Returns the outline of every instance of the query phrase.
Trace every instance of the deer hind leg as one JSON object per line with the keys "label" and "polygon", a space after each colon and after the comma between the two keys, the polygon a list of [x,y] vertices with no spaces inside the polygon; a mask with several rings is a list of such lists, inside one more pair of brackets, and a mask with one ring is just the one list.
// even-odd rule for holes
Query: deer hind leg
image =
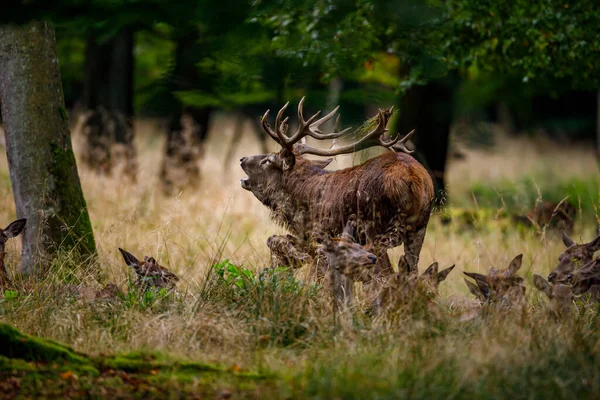
{"label": "deer hind leg", "polygon": [[405,272],[409,274],[418,273],[418,265],[419,257],[423,244],[425,238],[427,225],[425,224],[417,230],[407,230],[405,234],[404,247],[404,255],[400,258],[398,266],[399,272]]}

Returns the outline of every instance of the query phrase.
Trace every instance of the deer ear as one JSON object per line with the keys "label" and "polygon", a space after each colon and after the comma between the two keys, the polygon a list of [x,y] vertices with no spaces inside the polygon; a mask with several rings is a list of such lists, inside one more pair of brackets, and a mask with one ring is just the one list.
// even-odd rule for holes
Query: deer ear
{"label": "deer ear", "polygon": [[466,275],[474,279],[475,279],[478,288],[481,295],[484,299],[488,299],[490,296],[490,285],[488,282],[488,277],[485,275],[477,273],[463,272]]}
{"label": "deer ear", "polygon": [[551,297],[552,292],[552,288],[550,284],[542,277],[540,275],[534,274],[533,277],[534,286],[539,290],[543,292],[549,297]]}
{"label": "deer ear", "polygon": [[515,275],[520,268],[521,268],[522,262],[523,254],[519,254],[510,263],[508,268],[509,276]]}
{"label": "deer ear", "polygon": [[440,283],[446,279],[450,272],[454,269],[455,265],[452,265],[452,266],[441,271],[437,274],[437,282]]}
{"label": "deer ear", "polygon": [[479,299],[483,299],[482,294],[479,288],[479,286],[466,279],[464,279],[465,282],[471,294],[472,294],[478,298]]}
{"label": "deer ear", "polygon": [[292,152],[288,151],[281,153],[283,170],[286,171],[290,170],[295,166],[296,160],[295,156]]}
{"label": "deer ear", "polygon": [[433,262],[423,273],[423,275],[431,276],[431,277],[435,276],[438,272],[438,262]]}
{"label": "deer ear", "polygon": [[122,255],[127,265],[134,268],[138,268],[140,264],[139,260],[134,256],[130,253],[120,248],[118,248]]}
{"label": "deer ear", "polygon": [[18,236],[21,233],[25,226],[27,220],[25,219],[19,219],[15,221],[14,221],[6,227],[3,231],[6,236],[6,237],[10,238]]}
{"label": "deer ear", "polygon": [[311,160],[311,163],[315,166],[321,169],[325,169],[333,160],[333,158],[329,158],[325,160]]}
{"label": "deer ear", "polygon": [[598,236],[598,237],[589,243],[587,245],[588,248],[595,252],[599,250],[600,250],[600,236]]}
{"label": "deer ear", "polygon": [[564,244],[567,248],[570,247],[576,243],[569,237],[565,231],[561,231],[562,240]]}
{"label": "deer ear", "polygon": [[355,229],[356,231],[355,223],[356,222],[351,219],[349,219],[346,223],[342,233],[342,236],[344,236],[349,239],[353,241],[355,241]]}

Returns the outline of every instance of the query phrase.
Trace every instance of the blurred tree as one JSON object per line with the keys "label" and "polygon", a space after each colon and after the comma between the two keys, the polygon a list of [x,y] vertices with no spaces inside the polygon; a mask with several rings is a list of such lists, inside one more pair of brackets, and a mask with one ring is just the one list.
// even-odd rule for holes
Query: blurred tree
{"label": "blurred tree", "polygon": [[2,100],[2,114],[5,125],[7,151],[10,175],[18,216],[27,219],[23,242],[21,269],[26,273],[36,272],[47,266],[59,250],[74,251],[83,256],[93,256],[96,250],[90,221],[73,154],[56,53],[55,31],[49,23],[32,21],[23,26],[13,25],[0,25],[0,96]]}
{"label": "blurred tree", "polygon": [[83,161],[97,171],[109,174],[119,165],[122,175],[135,179],[137,171],[136,153],[133,141],[134,136],[132,123],[133,111],[133,76],[134,60],[133,56],[134,34],[132,27],[125,26],[119,29],[112,37],[103,40],[99,34],[93,30],[88,35],[85,52],[85,76],[83,92],[84,121],[82,125],[82,132],[86,142],[82,156]]}

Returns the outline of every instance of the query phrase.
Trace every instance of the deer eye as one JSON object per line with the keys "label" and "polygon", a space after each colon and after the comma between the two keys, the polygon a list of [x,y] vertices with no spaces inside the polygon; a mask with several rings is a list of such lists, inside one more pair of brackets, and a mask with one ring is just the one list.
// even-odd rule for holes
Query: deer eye
{"label": "deer eye", "polygon": [[260,162],[261,167],[262,166],[266,166],[272,163],[272,161],[270,157],[268,157],[264,159]]}

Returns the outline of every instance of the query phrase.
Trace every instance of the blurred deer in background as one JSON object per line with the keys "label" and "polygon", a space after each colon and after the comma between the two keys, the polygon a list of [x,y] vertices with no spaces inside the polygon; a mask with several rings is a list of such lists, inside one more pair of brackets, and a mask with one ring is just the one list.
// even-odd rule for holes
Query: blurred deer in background
{"label": "blurred deer in background", "polygon": [[512,217],[514,221],[529,227],[534,226],[538,231],[547,228],[563,231],[569,233],[573,232],[574,221],[576,214],[576,208],[569,202],[565,199],[558,203],[550,202],[537,202],[534,209],[525,215],[516,215]]}
{"label": "blurred deer in background", "polygon": [[27,219],[18,219],[9,224],[6,228],[0,230],[0,287],[4,287],[11,283],[10,282],[6,268],[5,263],[5,258],[6,254],[5,249],[5,245],[9,238],[13,238],[19,235],[23,230],[25,226]]}
{"label": "blurred deer in background", "polygon": [[150,257],[144,257],[144,262],[140,261],[130,253],[120,248],[119,249],[127,265],[133,268],[137,276],[135,283],[141,290],[147,290],[153,287],[160,288],[173,289],[179,280],[179,277],[164,267],[158,264],[154,258]]}
{"label": "blurred deer in background", "polygon": [[[277,114],[274,130],[267,122],[269,110],[263,115],[261,122],[263,130],[282,147],[281,152],[241,158],[241,167],[249,177],[241,181],[242,188],[251,191],[255,197],[271,210],[273,219],[290,230],[300,243],[313,243],[320,234],[335,236],[340,235],[351,214],[357,215],[357,242],[363,245],[369,244],[373,253],[378,259],[376,275],[386,276],[394,273],[385,250],[404,244],[404,255],[399,262],[399,268],[403,273],[416,272],[419,257],[430,215],[434,190],[431,178],[425,168],[410,156],[406,144],[413,132],[404,137],[386,138],[386,127],[393,109],[379,111],[373,128],[355,143],[326,150],[311,147],[300,142],[303,138],[310,137],[318,140],[337,139],[348,133],[349,129],[327,133],[322,132],[320,128],[337,113],[339,107],[318,120],[320,112],[305,120],[303,114],[304,97],[298,105],[298,127],[294,135],[288,136],[288,118],[282,118],[288,103]],[[331,156],[353,153],[373,146],[378,146],[392,150],[351,168],[331,172],[324,169],[332,160],[316,161],[305,159],[303,155]]]}

